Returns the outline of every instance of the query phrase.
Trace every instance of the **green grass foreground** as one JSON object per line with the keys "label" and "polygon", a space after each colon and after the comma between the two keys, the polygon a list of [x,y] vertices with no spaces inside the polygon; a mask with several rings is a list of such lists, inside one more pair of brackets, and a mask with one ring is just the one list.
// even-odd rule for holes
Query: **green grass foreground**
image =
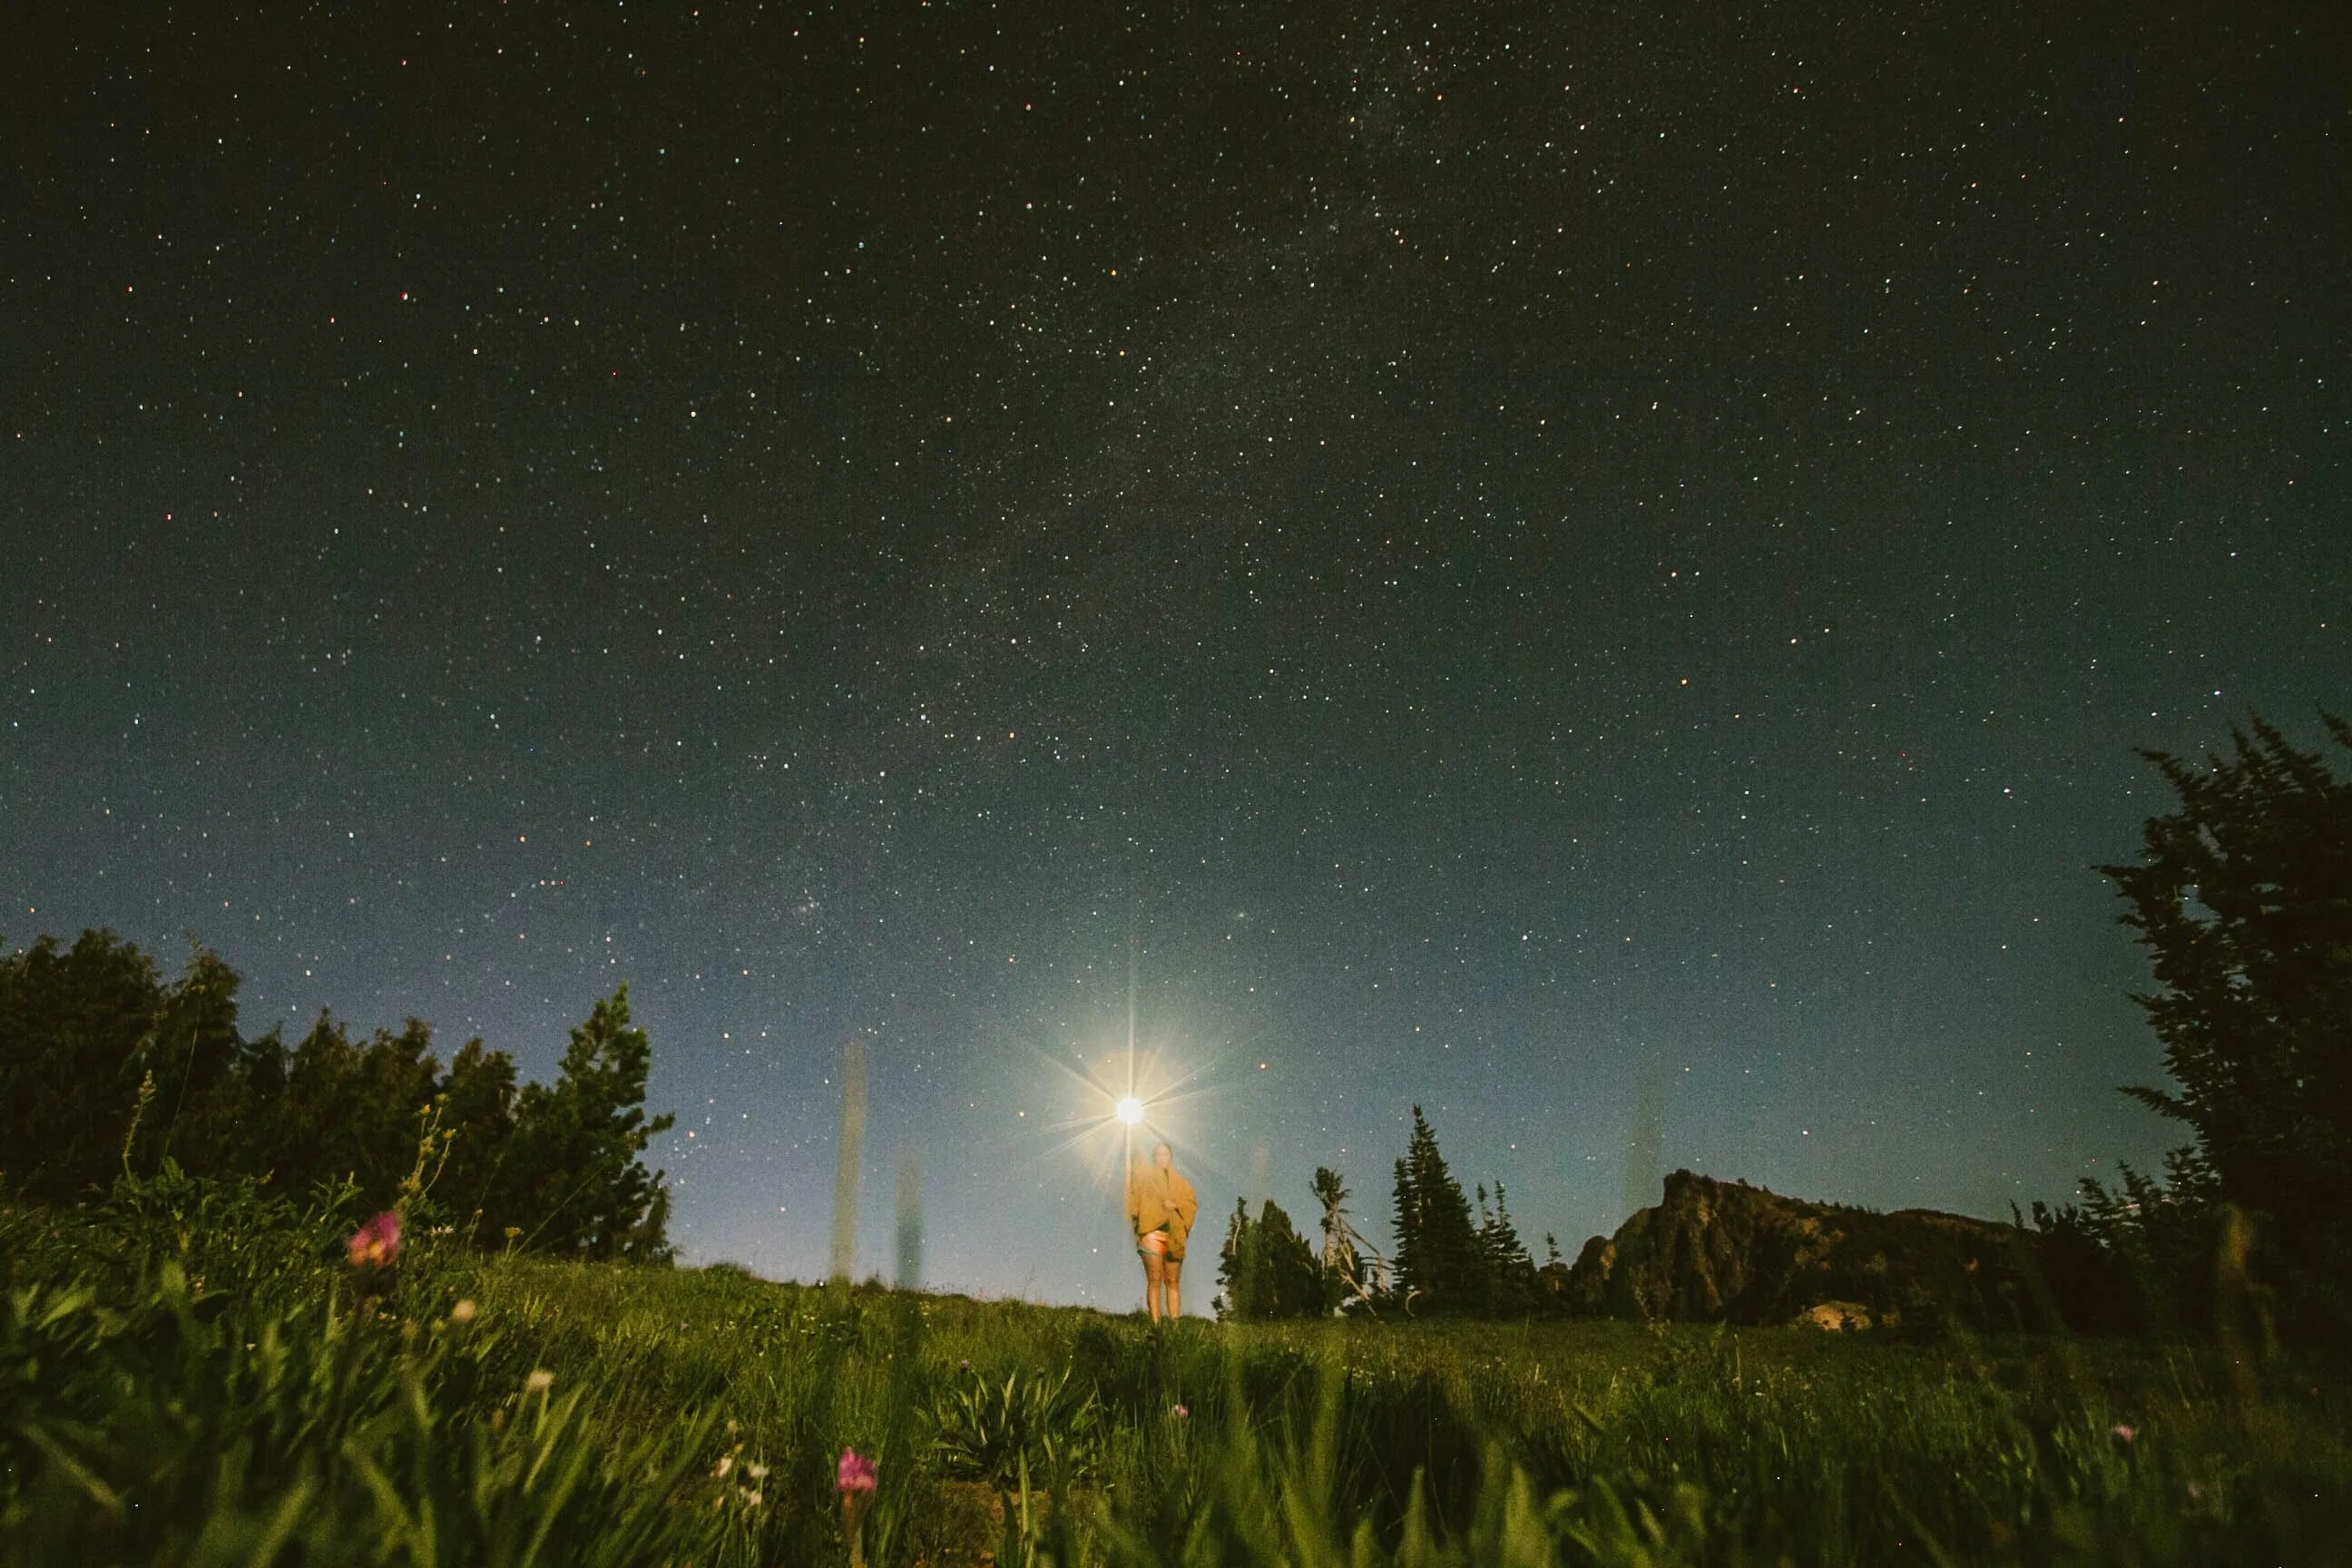
{"label": "green grass foreground", "polygon": [[[2352,1462],[2340,1369],[2254,1352],[2087,1341],[1900,1342],[1797,1330],[1643,1329],[1619,1323],[1149,1325],[1080,1310],[766,1283],[726,1268],[679,1271],[477,1257],[433,1237],[411,1239],[395,1271],[354,1270],[341,1259],[335,1220],[185,1186],[133,1193],[96,1218],[0,1213],[0,1559],[8,1563],[798,1564],[851,1562],[850,1519],[870,1563],[1727,1564],[2344,1563],[2352,1555]],[[844,1447],[872,1457],[879,1478],[869,1509],[845,1514],[835,1472]]]}

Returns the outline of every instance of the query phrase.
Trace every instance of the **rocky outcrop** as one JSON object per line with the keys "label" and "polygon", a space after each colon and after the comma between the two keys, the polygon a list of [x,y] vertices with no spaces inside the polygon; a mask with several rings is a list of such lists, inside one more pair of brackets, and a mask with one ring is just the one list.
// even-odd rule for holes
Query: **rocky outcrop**
{"label": "rocky outcrop", "polygon": [[1570,1268],[1547,1272],[1568,1310],[1585,1315],[1753,1324],[1802,1322],[1839,1329],[1957,1323],[1989,1329],[2016,1328],[2035,1321],[2036,1237],[2015,1227],[1930,1210],[1874,1211],[1788,1198],[1760,1188],[1679,1171],[1665,1179],[1663,1202],[1632,1215],[1613,1237],[1590,1239]]}

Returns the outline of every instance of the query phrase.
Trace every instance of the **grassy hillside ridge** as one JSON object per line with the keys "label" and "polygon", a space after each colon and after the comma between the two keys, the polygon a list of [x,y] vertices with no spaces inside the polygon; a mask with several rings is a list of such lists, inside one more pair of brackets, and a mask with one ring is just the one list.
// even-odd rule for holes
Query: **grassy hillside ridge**
{"label": "grassy hillside ridge", "polygon": [[[1077,1308],[770,1283],[726,1268],[678,1270],[471,1256],[425,1234],[387,1271],[352,1268],[341,1256],[353,1217],[323,1199],[306,1212],[192,1184],[84,1217],[0,1213],[0,1562],[304,1563],[845,1563],[852,1518],[867,1563],[1730,1563],[2330,1562],[2352,1527],[2352,1455],[2342,1373],[2303,1361],[2095,1341],[1895,1342],[1802,1331],[1599,1322],[1150,1326]],[[872,1458],[879,1478],[869,1514],[845,1514],[835,1465],[845,1447]]]}
{"label": "grassy hillside ridge", "polygon": [[1339,1518],[1402,1531],[1418,1474],[1430,1512],[1459,1529],[1475,1519],[1484,1471],[1498,1463],[1524,1476],[1531,1489],[1612,1517],[1618,1504],[1657,1517],[1648,1550],[1688,1528],[1678,1560],[1885,1562],[1929,1542],[1961,1556],[2000,1562],[2053,1533],[2125,1531],[2161,1562],[2156,1542],[2204,1541],[2185,1560],[2216,1560],[2212,1531],[2252,1542],[2242,1510],[2279,1503],[2314,1547],[2333,1536],[2296,1513],[2254,1458],[2271,1441],[2281,1463],[2352,1476],[2339,1395],[2306,1382],[2302,1399],[2245,1405],[2221,1358],[2120,1342],[1875,1342],[1801,1330],[1648,1329],[1614,1322],[1187,1324],[1170,1333],[1083,1309],[767,1284],[725,1269],[676,1276],[521,1261],[500,1269],[484,1301],[541,1333],[550,1365],[575,1364],[643,1394],[641,1410],[724,1388],[750,1430],[793,1431],[822,1404],[841,1443],[889,1456],[895,1356],[910,1315],[927,1383],[1071,1372],[1092,1388],[1112,1426],[1098,1482],[1175,1542],[1219,1491],[1218,1434],[1328,1442]]}

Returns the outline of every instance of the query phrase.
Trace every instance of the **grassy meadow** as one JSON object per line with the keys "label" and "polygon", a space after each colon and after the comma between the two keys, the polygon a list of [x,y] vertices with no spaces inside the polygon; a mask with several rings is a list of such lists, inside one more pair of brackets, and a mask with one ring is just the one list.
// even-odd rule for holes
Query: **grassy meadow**
{"label": "grassy meadow", "polygon": [[[480,1256],[425,1227],[386,1268],[348,1261],[354,1218],[329,1194],[309,1206],[169,1178],[122,1186],[106,1208],[67,1215],[0,1205],[0,1561],[8,1564],[1041,1563],[1748,1564],[2336,1563],[2352,1560],[2352,1457],[2342,1364],[2254,1347],[2080,1341],[1901,1341],[1801,1330],[1648,1329],[1616,1322],[1178,1324],[1010,1302],[767,1283],[727,1268],[674,1270]],[[845,1448],[873,1461],[873,1489],[843,1489]]]}

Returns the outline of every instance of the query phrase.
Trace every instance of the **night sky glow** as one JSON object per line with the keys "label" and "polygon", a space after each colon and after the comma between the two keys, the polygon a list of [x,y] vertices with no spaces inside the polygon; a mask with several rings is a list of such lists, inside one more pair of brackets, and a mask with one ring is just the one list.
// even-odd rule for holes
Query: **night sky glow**
{"label": "night sky glow", "polygon": [[2352,708],[2347,50],[2324,6],[1564,5],[1033,7],[892,0],[845,8],[641,5],[100,9],[8,53],[0,217],[0,929],[9,945],[110,924],[179,968],[191,932],[246,974],[245,1028],[427,1019],[446,1052],[477,1033],[544,1076],[595,996],[631,982],[685,1256],[808,1279],[825,1267],[844,1047],[865,1042],[869,1093],[859,1271],[889,1269],[891,1172],[920,1156],[929,1283],[1128,1308],[1139,1297],[1116,1173],[1126,1140],[1171,1137],[1211,1230],[1258,1181],[1303,1220],[1314,1165],[1340,1168],[1377,1237],[1416,1100],[1464,1182],[1505,1180],[1521,1232],[1573,1248],[1680,1164],[1810,1197],[2000,1215],[2175,1141],[2112,1087],[2157,1075],[2156,1044],[2126,997],[2146,973],[2095,862],[2128,857],[2163,789],[2133,747],[2200,752],[2256,709],[2311,743],[2314,704]]}

